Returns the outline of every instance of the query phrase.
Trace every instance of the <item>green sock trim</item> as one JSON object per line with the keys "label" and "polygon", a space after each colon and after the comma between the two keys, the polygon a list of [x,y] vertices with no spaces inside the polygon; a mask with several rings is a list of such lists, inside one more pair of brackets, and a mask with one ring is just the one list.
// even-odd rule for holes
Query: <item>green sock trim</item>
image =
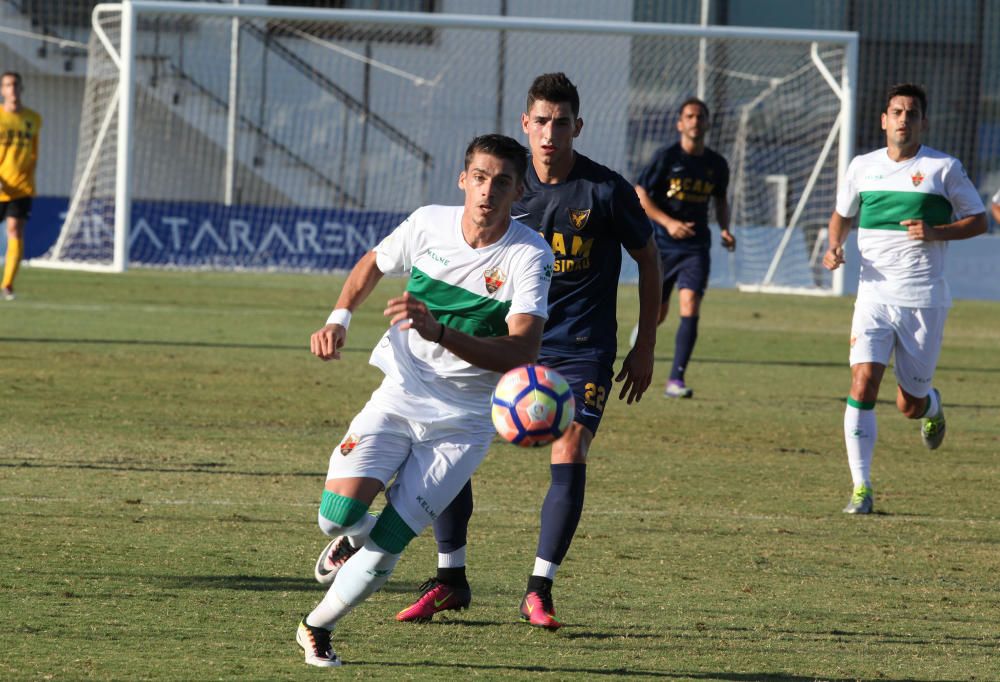
{"label": "green sock trim", "polygon": [[848,396],[846,401],[848,406],[857,408],[861,410],[873,410],[876,405],[876,401],[866,402],[858,401],[849,396]]}
{"label": "green sock trim", "polygon": [[351,526],[358,522],[368,510],[369,506],[357,500],[324,490],[320,507],[320,514],[329,521],[344,528]]}
{"label": "green sock trim", "polygon": [[[929,411],[932,404],[932,397],[930,392],[926,398],[926,402],[925,407],[921,414],[918,418],[922,419],[926,417]],[[939,405],[939,412],[940,410],[940,403]]]}
{"label": "green sock trim", "polygon": [[400,554],[410,541],[416,537],[416,533],[406,524],[391,505],[387,505],[379,516],[370,534],[370,539],[389,554]]}

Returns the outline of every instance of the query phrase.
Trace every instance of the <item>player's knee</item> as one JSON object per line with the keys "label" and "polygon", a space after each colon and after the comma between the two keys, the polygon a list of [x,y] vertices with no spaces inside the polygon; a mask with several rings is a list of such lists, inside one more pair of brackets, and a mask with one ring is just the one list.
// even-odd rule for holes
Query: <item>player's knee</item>
{"label": "player's knee", "polygon": [[877,399],[879,387],[879,383],[871,372],[866,370],[855,370],[852,374],[852,380],[850,394],[856,400],[864,402],[873,402]]}
{"label": "player's knee", "polygon": [[334,537],[341,535],[352,535],[351,530],[365,523],[368,509],[368,504],[355,499],[324,490],[318,514],[318,524],[322,532],[327,536]]}

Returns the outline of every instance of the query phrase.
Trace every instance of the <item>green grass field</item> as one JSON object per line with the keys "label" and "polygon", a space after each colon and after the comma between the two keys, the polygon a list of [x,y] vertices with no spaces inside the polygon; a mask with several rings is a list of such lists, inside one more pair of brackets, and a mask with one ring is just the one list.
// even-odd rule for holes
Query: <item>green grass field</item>
{"label": "green grass field", "polygon": [[[0,306],[0,680],[437,679],[822,680],[1000,680],[1000,355],[1000,304],[960,301],[951,312],[937,378],[949,417],[948,440],[933,454],[921,446],[916,425],[895,412],[890,378],[878,403],[879,443],[875,457],[876,515],[852,518],[840,512],[851,490],[842,433],[851,301],[711,292],[705,303],[698,349],[688,375],[695,399],[669,402],[659,395],[669,369],[676,317],[660,330],[656,384],[638,406],[612,402],[591,453],[586,510],[553,594],[565,627],[553,634],[518,623],[516,609],[534,556],[540,503],[548,484],[548,452],[496,445],[479,473],[469,556],[474,608],[424,625],[402,625],[392,619],[433,571],[436,550],[428,533],[411,543],[388,586],[341,623],[334,639],[346,666],[335,671],[306,668],[294,639],[296,622],[324,593],[312,578],[312,563],[325,542],[314,521],[329,453],[381,377],[366,356],[384,326],[381,302],[401,288],[400,280],[385,281],[354,320],[343,362],[323,364],[308,353],[308,335],[324,322],[342,281],[334,277],[139,271],[113,276],[25,269],[18,281],[19,300]],[[622,288],[622,337],[635,321],[634,289]]]}

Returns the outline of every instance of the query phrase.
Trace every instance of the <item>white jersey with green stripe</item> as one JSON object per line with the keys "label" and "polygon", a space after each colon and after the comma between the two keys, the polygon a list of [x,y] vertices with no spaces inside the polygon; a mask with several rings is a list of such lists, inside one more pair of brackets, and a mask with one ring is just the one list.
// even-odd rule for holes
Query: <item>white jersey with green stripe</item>
{"label": "white jersey with green stripe", "polygon": [[[522,223],[512,220],[506,233],[495,243],[477,250],[466,242],[460,225],[464,207],[429,205],[415,211],[375,248],[377,268],[385,274],[410,274],[406,290],[425,304],[436,319],[448,327],[475,336],[488,337],[508,335],[507,319],[513,314],[528,314],[547,320],[547,303],[554,262],[552,250],[540,235]],[[397,325],[389,329],[371,354],[371,362],[413,395],[426,399],[433,411],[455,414],[482,412],[488,415],[491,393],[500,377],[498,373],[476,367],[431,341],[425,341],[417,332],[399,330]]]}
{"label": "white jersey with green stripe", "polygon": [[836,212],[846,218],[858,217],[858,245],[861,258],[857,300],[909,307],[949,307],[952,301],[944,275],[944,263],[948,242],[910,240],[902,220],[921,219],[931,225],[939,225],[984,212],[982,200],[957,159],[923,145],[914,157],[900,162],[889,159],[887,147],[856,157],[851,161],[837,198]]}

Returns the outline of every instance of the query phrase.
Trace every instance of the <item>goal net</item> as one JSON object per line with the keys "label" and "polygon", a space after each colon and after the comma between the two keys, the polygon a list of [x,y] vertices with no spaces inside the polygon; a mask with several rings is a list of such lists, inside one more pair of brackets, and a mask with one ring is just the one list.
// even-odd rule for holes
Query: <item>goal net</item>
{"label": "goal net", "polygon": [[675,142],[677,106],[688,96],[701,94],[713,111],[709,144],[730,160],[732,223],[740,248],[714,267],[740,284],[836,291],[838,286],[817,265],[818,243],[834,202],[837,179],[850,153],[855,34],[587,21],[138,1],[97,7],[89,50],[85,98],[71,202],[60,237],[46,258],[51,265],[119,270],[129,265],[314,270],[348,268],[417,205],[462,201],[456,184],[466,144],[474,135],[497,131],[522,139],[520,117],[530,82],[539,73],[564,70],[579,87],[584,128],[576,149],[634,180],[658,146]]}

